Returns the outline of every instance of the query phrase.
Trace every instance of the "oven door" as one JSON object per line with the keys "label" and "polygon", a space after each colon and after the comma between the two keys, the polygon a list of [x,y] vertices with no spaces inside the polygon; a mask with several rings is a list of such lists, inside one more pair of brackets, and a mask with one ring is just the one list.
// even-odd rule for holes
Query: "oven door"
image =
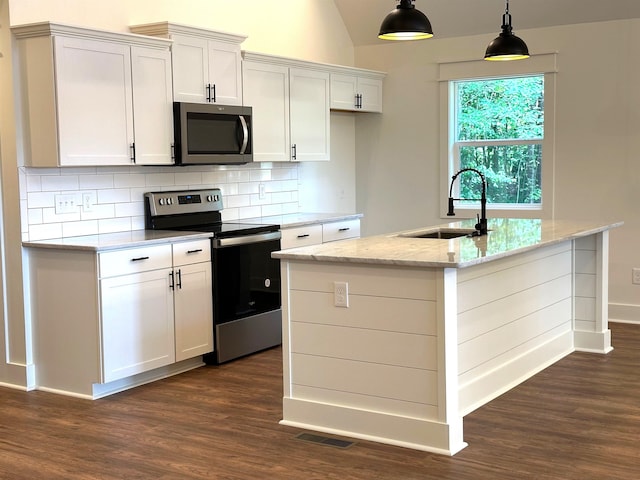
{"label": "oven door", "polygon": [[219,325],[281,308],[280,260],[271,258],[271,253],[280,249],[280,231],[231,238],[217,239],[213,240],[214,302],[214,324]]}

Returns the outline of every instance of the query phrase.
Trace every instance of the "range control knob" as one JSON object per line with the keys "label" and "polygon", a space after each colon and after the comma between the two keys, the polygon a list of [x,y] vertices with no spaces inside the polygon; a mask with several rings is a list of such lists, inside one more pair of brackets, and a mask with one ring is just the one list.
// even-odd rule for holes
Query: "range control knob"
{"label": "range control knob", "polygon": [[165,200],[162,198],[161,197],[158,201],[159,205],[163,205],[165,204]]}
{"label": "range control knob", "polygon": [[206,199],[208,202],[212,202],[213,200],[213,199],[212,195],[207,195]]}
{"label": "range control knob", "polygon": [[173,199],[171,198],[167,198],[166,201],[167,201],[167,205],[169,205],[173,204]]}

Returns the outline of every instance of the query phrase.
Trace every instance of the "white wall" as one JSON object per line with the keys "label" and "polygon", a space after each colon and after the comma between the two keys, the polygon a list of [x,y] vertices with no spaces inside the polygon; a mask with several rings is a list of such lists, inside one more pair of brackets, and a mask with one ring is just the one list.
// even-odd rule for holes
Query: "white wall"
{"label": "white wall", "polygon": [[[229,219],[288,212],[308,206],[317,206],[321,195],[312,176],[299,173],[310,170],[296,164],[280,165],[251,165],[232,168],[225,167],[149,168],[144,167],[51,169],[18,168],[13,102],[12,51],[8,26],[45,21],[49,21],[127,33],[129,25],[167,21],[247,35],[242,49],[324,63],[353,65],[354,51],[349,35],[333,2],[328,0],[179,0],[0,0],[0,113],[0,143],[2,210],[3,270],[6,289],[3,293],[4,306],[0,328],[0,384],[30,388],[33,384],[28,300],[23,292],[22,238],[36,239],[143,228],[141,192],[186,186],[214,185],[222,187],[228,196],[224,216]],[[355,207],[355,163],[353,142],[354,120],[336,113],[337,129],[332,115],[332,161],[317,167],[322,177],[340,179],[342,170],[350,172],[340,184],[345,191],[343,197],[325,205],[327,210],[353,212]],[[55,215],[52,203],[55,193],[67,193],[94,190],[99,203],[91,214]],[[267,200],[259,199],[257,193],[259,183],[267,184]],[[298,192],[303,181],[305,193],[304,202],[299,202]]]}
{"label": "white wall", "polygon": [[[640,143],[640,20],[629,20],[519,31],[518,35],[526,41],[532,53],[558,52],[555,167],[554,180],[555,218],[610,220],[623,220],[626,225],[611,232],[610,259],[610,318],[640,322],[640,286],[631,284],[631,267],[640,267],[640,208],[640,167],[638,161]],[[444,210],[440,203],[438,178],[441,173],[439,150],[439,119],[438,62],[480,59],[493,35],[489,35],[363,47],[356,48],[356,63],[359,67],[387,71],[384,93],[384,115],[375,117],[357,117],[357,209],[364,213],[363,234],[371,234],[416,227],[442,221]]]}

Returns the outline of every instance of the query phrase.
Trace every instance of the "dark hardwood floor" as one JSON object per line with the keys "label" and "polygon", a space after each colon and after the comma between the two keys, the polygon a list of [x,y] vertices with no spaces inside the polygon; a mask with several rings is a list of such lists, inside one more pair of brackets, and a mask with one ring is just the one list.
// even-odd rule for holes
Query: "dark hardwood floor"
{"label": "dark hardwood floor", "polygon": [[612,324],[614,351],[605,356],[576,352],[511,391],[465,417],[465,439],[470,445],[453,458],[358,440],[351,448],[343,449],[311,443],[295,438],[302,430],[279,425],[282,393],[281,351],[276,348],[218,367],[206,367],[96,401],[81,400],[37,391],[27,393],[0,387],[0,479],[199,479],[242,480],[257,479],[296,480],[319,479],[402,479],[508,480],[517,479],[640,479],[640,326]]}

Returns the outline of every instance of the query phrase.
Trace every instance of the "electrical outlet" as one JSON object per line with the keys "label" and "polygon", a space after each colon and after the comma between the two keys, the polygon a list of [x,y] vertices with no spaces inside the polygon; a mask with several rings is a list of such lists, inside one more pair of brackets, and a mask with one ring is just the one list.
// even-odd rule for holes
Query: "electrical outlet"
{"label": "electrical outlet", "polygon": [[349,299],[348,292],[348,282],[334,282],[334,305],[337,307],[342,307],[346,308],[350,306],[348,300]]}
{"label": "electrical outlet", "polygon": [[266,196],[265,189],[265,184],[261,183],[259,185],[259,199],[263,200]]}
{"label": "electrical outlet", "polygon": [[640,285],[640,268],[633,268],[632,271],[632,283],[638,285]]}
{"label": "electrical outlet", "polygon": [[96,202],[96,197],[94,192],[83,192],[82,195],[82,206],[83,212],[90,212],[93,210],[93,206]]}

